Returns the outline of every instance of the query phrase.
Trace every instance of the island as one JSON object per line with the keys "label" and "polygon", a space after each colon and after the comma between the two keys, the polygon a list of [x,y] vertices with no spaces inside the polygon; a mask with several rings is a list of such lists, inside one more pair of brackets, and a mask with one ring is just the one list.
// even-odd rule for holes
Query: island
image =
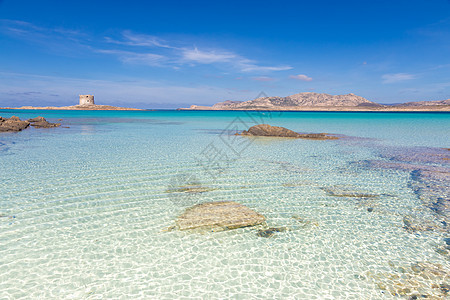
{"label": "island", "polygon": [[107,105],[101,105],[95,104],[93,95],[79,95],[79,105],[65,106],[59,107],[55,106],[37,107],[33,106],[11,107],[5,107],[0,109],[12,109],[35,110],[141,110],[143,109],[132,108],[118,107]]}
{"label": "island", "polygon": [[363,97],[351,93],[344,95],[333,95],[322,93],[305,92],[283,97],[261,97],[253,100],[243,101],[225,101],[217,103],[211,106],[206,106],[192,105],[188,108],[179,108],[179,110],[263,110],[286,111],[441,111],[445,112],[450,111],[450,99],[445,100],[431,101],[410,102],[392,105],[379,104],[368,100]]}

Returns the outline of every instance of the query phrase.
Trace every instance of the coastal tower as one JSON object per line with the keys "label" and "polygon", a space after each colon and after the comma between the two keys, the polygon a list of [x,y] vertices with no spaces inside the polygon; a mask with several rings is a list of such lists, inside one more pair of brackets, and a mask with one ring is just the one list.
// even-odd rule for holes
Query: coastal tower
{"label": "coastal tower", "polygon": [[83,106],[90,105],[95,105],[94,100],[94,96],[92,95],[79,95],[79,105],[85,105]]}

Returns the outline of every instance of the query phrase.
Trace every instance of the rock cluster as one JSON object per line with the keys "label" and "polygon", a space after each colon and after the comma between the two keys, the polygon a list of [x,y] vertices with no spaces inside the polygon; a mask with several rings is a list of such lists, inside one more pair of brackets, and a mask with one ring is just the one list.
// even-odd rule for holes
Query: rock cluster
{"label": "rock cluster", "polygon": [[285,128],[283,127],[273,126],[266,124],[260,124],[251,127],[247,130],[245,130],[239,135],[248,136],[257,136],[278,137],[282,137],[297,138],[319,140],[335,140],[339,137],[329,135],[325,133],[321,133],[301,134]]}
{"label": "rock cluster", "polygon": [[1,117],[0,118],[0,132],[16,132],[21,131],[29,127],[30,126],[30,122],[20,120],[18,117],[14,116],[10,118],[9,119]]}
{"label": "rock cluster", "polygon": [[6,118],[0,117],[0,132],[16,132],[21,131],[29,127],[30,125],[36,128],[47,128],[58,127],[62,124],[58,123],[52,123],[48,122],[45,118],[41,117],[30,119],[26,121],[22,120],[15,116],[10,117],[12,118]]}
{"label": "rock cluster", "polygon": [[252,226],[263,224],[266,217],[243,205],[233,201],[219,201],[217,202],[209,202],[196,205],[185,210],[185,212],[176,219],[176,227],[180,230],[187,230],[198,229],[205,230],[220,231]]}

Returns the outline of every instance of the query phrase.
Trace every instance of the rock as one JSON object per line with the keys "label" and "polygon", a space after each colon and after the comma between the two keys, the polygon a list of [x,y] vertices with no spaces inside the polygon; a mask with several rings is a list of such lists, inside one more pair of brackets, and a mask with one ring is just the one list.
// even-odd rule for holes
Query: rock
{"label": "rock", "polygon": [[177,218],[176,225],[179,230],[183,230],[200,229],[205,230],[220,231],[258,225],[265,222],[265,217],[251,209],[243,205],[233,201],[221,201],[217,202],[209,202],[196,205],[185,210],[185,212]]}
{"label": "rock", "polygon": [[258,136],[277,137],[300,138],[306,139],[325,140],[333,140],[338,139],[338,137],[327,135],[329,134],[323,133],[301,134],[298,133],[283,127],[273,126],[266,124],[260,124],[250,127],[247,131],[245,130],[239,135],[248,136]]}
{"label": "rock", "polygon": [[350,187],[332,186],[334,187],[322,187],[321,189],[325,191],[329,196],[339,197],[358,198],[375,198],[379,196],[379,195],[366,192],[362,191],[355,191]]}
{"label": "rock", "polygon": [[30,125],[36,128],[49,128],[58,127],[62,124],[58,123],[52,123],[48,122],[45,118],[41,117],[37,117],[35,118],[27,120],[32,124]]}
{"label": "rock", "polygon": [[287,231],[287,228],[285,227],[272,227],[264,230],[262,229],[257,232],[257,236],[260,237],[268,238],[273,236],[275,233],[279,232],[283,232]]}
{"label": "rock", "polygon": [[441,291],[445,294],[447,295],[450,291],[450,284],[442,283],[441,282],[440,287]]}
{"label": "rock", "polygon": [[9,120],[14,121],[22,121],[18,118],[20,117],[15,116],[11,116],[13,117],[9,118]]}
{"label": "rock", "polygon": [[27,121],[31,123],[36,122],[46,122],[46,119],[40,116],[32,119],[30,119]]}
{"label": "rock", "polygon": [[392,295],[405,296],[409,299],[417,299],[421,298],[436,299],[447,299],[450,286],[448,283],[448,275],[450,271],[446,265],[435,264],[424,262],[419,262],[411,265],[410,269],[408,266],[396,268],[397,267],[392,266],[392,272],[378,272],[374,273],[370,271],[367,273],[367,278],[375,281],[376,285],[382,290],[389,291]]}
{"label": "rock", "polygon": [[415,217],[411,215],[407,215],[403,217],[403,222],[404,226],[403,227],[407,232],[411,233],[429,231],[445,232],[445,230],[437,223],[433,221],[435,220],[422,219]]}
{"label": "rock", "polygon": [[49,123],[46,119],[42,117],[38,117],[24,121],[20,120],[18,117],[14,116],[8,119],[0,117],[0,132],[15,132],[20,131],[29,127],[30,125],[36,128],[49,128],[58,127],[62,124],[58,123]]}
{"label": "rock", "polygon": [[450,238],[444,238],[444,243],[445,241],[446,245],[450,245]]}
{"label": "rock", "polygon": [[27,121],[21,121],[18,117],[14,116],[8,119],[2,118],[0,124],[0,132],[17,132],[27,128],[31,124]]}
{"label": "rock", "polygon": [[368,208],[367,209],[368,212],[373,212],[374,208],[370,207]]}
{"label": "rock", "polygon": [[298,138],[299,134],[291,130],[282,127],[272,126],[271,126],[267,124],[259,124],[261,125],[256,125],[249,128],[248,131],[244,131],[243,130],[242,135],[256,136],[262,136],[283,137],[287,137]]}

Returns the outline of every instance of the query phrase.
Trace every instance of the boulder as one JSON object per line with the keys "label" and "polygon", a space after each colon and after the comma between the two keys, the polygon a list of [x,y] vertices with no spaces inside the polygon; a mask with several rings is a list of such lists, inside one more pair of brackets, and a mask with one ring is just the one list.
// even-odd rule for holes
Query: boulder
{"label": "boulder", "polygon": [[0,128],[0,132],[17,132],[27,128],[31,124],[27,121],[21,121],[18,117],[14,116],[8,119],[2,118],[1,117]]}
{"label": "boulder", "polygon": [[251,209],[243,205],[233,201],[221,201],[217,202],[209,202],[196,205],[185,210],[185,212],[177,218],[176,225],[179,230],[185,230],[200,229],[205,230],[220,231],[258,225],[265,222],[265,217]]}
{"label": "boulder", "polygon": [[259,124],[261,125],[257,125],[250,127],[247,132],[245,130],[241,133],[242,135],[257,136],[261,136],[282,137],[288,137],[297,138],[301,135],[291,130],[287,129],[283,127],[273,126],[266,124]]}
{"label": "boulder", "polygon": [[29,121],[28,122],[32,123],[33,122],[45,122],[46,120],[46,119],[40,116],[37,117],[32,119],[27,120]]}
{"label": "boulder", "polygon": [[39,128],[49,128],[58,127],[62,124],[58,123],[52,123],[48,122],[45,118],[38,116],[40,117],[32,118],[34,119],[29,119],[28,122],[30,122],[32,127]]}
{"label": "boulder", "polygon": [[257,136],[276,137],[299,138],[305,139],[324,140],[334,140],[339,137],[331,136],[325,133],[321,133],[301,134],[288,129],[283,127],[273,126],[266,124],[260,124],[251,127],[247,130],[245,130],[239,135],[248,136]]}

